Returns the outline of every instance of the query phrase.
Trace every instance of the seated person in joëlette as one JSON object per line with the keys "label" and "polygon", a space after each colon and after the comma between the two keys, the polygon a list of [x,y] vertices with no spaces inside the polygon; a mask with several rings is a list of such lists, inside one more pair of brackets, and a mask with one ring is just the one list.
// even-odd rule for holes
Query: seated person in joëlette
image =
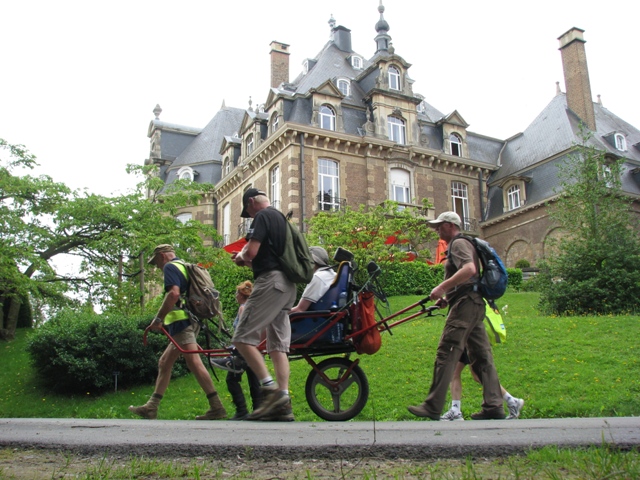
{"label": "seated person in jo\u00eblette", "polygon": [[300,300],[297,305],[291,309],[290,314],[307,311],[315,303],[327,292],[334,281],[336,277],[336,273],[329,263],[329,257],[327,251],[322,247],[314,246],[309,248],[314,264],[314,274],[312,279],[303,292]]}

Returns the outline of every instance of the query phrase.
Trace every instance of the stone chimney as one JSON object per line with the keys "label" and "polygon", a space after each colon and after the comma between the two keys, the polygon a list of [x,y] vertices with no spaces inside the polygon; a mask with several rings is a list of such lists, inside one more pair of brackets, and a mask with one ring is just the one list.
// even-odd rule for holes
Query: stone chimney
{"label": "stone chimney", "polygon": [[574,112],[591,131],[596,131],[595,115],[591,91],[585,50],[583,34],[584,30],[574,27],[559,37],[565,82],[566,94],[568,107]]}
{"label": "stone chimney", "polygon": [[280,42],[272,41],[270,45],[271,49],[270,55],[271,57],[271,87],[276,88],[283,83],[289,83],[289,45]]}

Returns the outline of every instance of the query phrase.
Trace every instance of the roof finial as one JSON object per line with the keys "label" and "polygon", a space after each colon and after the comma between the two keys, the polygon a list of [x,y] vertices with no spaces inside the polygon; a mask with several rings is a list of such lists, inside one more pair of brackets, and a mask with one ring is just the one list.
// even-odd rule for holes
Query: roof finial
{"label": "roof finial", "polygon": [[602,106],[601,96],[599,93],[597,96],[597,103]]}
{"label": "roof finial", "polygon": [[383,14],[385,10],[382,0],[381,0],[378,9],[380,16],[380,20],[376,23],[375,28],[377,32],[375,39],[377,46],[376,53],[382,51],[388,51],[389,45],[391,38],[387,33],[390,29],[388,22],[384,18]]}
{"label": "roof finial", "polygon": [[556,96],[562,93],[560,89],[560,82],[558,81],[556,81]]}
{"label": "roof finial", "polygon": [[249,106],[248,111],[253,111],[252,106],[252,100],[250,95],[249,98],[249,102],[248,100]]}
{"label": "roof finial", "polygon": [[336,25],[336,21],[332,13],[331,16],[328,22],[329,25],[332,30],[334,29]]}
{"label": "roof finial", "polygon": [[161,115],[162,110],[159,104],[158,103],[154,109],[153,108],[153,112],[154,114],[156,119],[159,119],[160,113]]}

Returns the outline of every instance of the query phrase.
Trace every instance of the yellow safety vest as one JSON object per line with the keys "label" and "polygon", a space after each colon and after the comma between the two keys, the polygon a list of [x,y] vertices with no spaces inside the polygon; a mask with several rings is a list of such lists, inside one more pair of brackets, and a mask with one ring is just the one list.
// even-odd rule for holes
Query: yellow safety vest
{"label": "yellow safety vest", "polygon": [[[164,320],[164,324],[168,325],[178,321],[185,320],[189,318],[189,316],[187,312],[181,308],[175,307],[173,311],[169,312],[166,316]],[[186,280],[188,276],[186,269],[184,265],[178,262],[169,262],[174,265],[175,265],[182,274]]]}

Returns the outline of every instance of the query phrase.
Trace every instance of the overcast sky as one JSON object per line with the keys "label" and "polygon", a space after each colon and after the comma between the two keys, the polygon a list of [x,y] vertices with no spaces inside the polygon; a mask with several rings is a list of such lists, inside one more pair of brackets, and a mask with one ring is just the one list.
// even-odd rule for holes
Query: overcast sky
{"label": "overcast sky", "polygon": [[[247,108],[250,95],[254,106],[265,101],[270,83],[269,45],[272,40],[290,44],[290,80],[301,72],[303,59],[315,57],[330,37],[329,17],[351,30],[353,50],[369,59],[374,53],[379,0],[334,0],[289,2],[197,0],[58,1],[0,0],[2,67],[0,75],[0,139],[23,144],[38,157],[42,172],[72,187],[103,194],[119,193],[135,183],[125,172],[126,163],[143,163],[149,152],[148,126],[156,103],[162,107],[162,121],[203,128],[225,101],[228,106]],[[565,91],[558,37],[574,26],[583,29],[593,98],[600,93],[604,107],[640,129],[639,61],[640,44],[637,24],[640,13],[640,2],[628,0],[539,0],[535,2],[460,0],[454,3],[429,0],[383,0],[395,52],[413,65],[408,72],[414,80],[414,93],[423,94],[427,102],[446,114],[456,109],[470,125],[469,130],[503,140],[523,130],[555,96],[556,80]]]}

